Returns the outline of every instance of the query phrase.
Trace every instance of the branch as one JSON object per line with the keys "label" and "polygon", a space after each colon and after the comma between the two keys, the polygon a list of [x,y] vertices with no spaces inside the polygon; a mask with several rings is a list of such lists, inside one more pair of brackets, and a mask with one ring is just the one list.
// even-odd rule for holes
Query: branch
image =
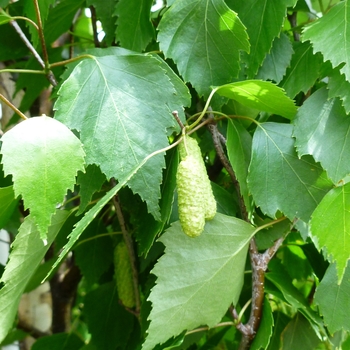
{"label": "branch", "polygon": [[100,43],[98,39],[97,26],[96,24],[97,20],[96,12],[95,7],[91,5],[89,8],[90,8],[91,14],[91,19],[93,31],[94,44],[96,48],[100,47]]}
{"label": "branch", "polygon": [[[133,275],[133,286],[135,298],[135,303],[136,305],[134,314],[139,318],[140,316],[141,303],[140,298],[139,289],[138,272],[136,264],[136,257],[134,249],[133,242],[129,233],[127,229],[123,213],[121,207],[118,195],[115,195],[112,200],[115,208],[118,220],[120,225],[124,240],[126,244],[128,251],[130,261]],[[117,185],[114,179],[112,179],[111,182],[114,187]]]}
{"label": "branch", "polygon": [[4,96],[0,93],[0,100],[2,101],[8,106],[23,119],[25,120],[28,118],[18,109]]}

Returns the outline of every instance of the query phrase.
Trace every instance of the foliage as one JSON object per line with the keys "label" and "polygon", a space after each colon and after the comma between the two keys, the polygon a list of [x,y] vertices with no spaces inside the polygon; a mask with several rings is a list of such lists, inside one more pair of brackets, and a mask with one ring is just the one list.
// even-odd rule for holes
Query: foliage
{"label": "foliage", "polygon": [[[12,242],[6,266],[0,266],[0,346],[32,336],[36,339],[32,349],[311,349],[348,348],[350,336],[349,306],[350,210],[350,123],[349,0],[281,0],[275,1],[189,0],[151,1],[106,0],[16,1],[0,0],[0,100],[1,104],[0,179],[0,228],[7,231]],[[52,317],[50,329],[41,330],[25,322],[18,308],[23,295],[39,286],[45,279],[50,284]],[[217,212],[212,220],[204,220],[210,184],[215,197]],[[190,233],[197,215],[202,216],[200,234],[185,235],[179,219],[180,212]],[[183,177],[183,163],[177,168],[181,159],[195,161]],[[189,151],[186,140],[196,143],[195,158]]]}

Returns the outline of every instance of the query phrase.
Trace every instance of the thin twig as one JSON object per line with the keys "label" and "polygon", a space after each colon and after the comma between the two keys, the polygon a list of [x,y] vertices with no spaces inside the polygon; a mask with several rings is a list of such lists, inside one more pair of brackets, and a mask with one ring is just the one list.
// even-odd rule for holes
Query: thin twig
{"label": "thin twig", "polygon": [[18,109],[4,96],[0,93],[0,100],[1,100],[8,106],[23,119],[25,120],[28,119],[22,112]]}
{"label": "thin twig", "polygon": [[94,44],[96,48],[100,47],[100,43],[98,39],[97,24],[96,26],[97,19],[95,7],[91,5],[89,8],[90,8],[91,14],[91,21],[93,30],[93,34]]}
{"label": "thin twig", "polygon": [[[138,318],[140,317],[141,302],[140,299],[139,289],[138,272],[136,264],[136,255],[134,249],[133,242],[129,233],[127,229],[123,213],[121,207],[118,195],[115,195],[112,200],[115,208],[118,220],[120,225],[124,240],[126,244],[131,265],[133,276],[133,284],[135,300],[135,313]],[[114,187],[117,185],[114,179],[112,179],[111,182]]]}
{"label": "thin twig", "polygon": [[184,126],[178,115],[178,111],[173,111],[172,114],[176,120],[179,125],[181,129],[182,131],[184,127]]}

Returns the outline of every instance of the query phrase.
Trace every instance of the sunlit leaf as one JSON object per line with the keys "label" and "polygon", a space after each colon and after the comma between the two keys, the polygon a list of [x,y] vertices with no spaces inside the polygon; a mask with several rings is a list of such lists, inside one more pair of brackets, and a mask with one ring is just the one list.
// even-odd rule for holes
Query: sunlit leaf
{"label": "sunlit leaf", "polygon": [[350,82],[346,80],[344,74],[340,74],[339,70],[333,70],[330,74],[329,78],[329,82],[327,87],[329,91],[329,96],[330,98],[335,97],[339,97],[341,100],[345,110],[348,115],[350,112]]}
{"label": "sunlit leaf", "polygon": [[12,214],[15,209],[18,202],[19,201],[15,199],[14,191],[13,190],[13,186],[7,186],[9,187],[0,188],[0,228],[4,227],[4,226],[10,218]]}

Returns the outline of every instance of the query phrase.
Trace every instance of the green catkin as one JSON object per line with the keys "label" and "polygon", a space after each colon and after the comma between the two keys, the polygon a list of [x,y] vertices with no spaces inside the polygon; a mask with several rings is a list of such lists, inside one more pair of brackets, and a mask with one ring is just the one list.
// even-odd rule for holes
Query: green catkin
{"label": "green catkin", "polygon": [[127,247],[124,241],[122,241],[114,248],[114,265],[117,288],[119,298],[125,307],[132,308],[135,306],[135,298],[133,286],[133,281],[132,270],[128,252]]}
{"label": "green catkin", "polygon": [[196,140],[188,136],[184,136],[184,141],[179,146],[180,157],[181,161],[178,168],[177,181],[179,199],[178,200],[180,222],[185,233],[191,237],[198,237],[204,229],[205,220],[210,220],[215,216],[217,207],[205,166],[200,149]]}

